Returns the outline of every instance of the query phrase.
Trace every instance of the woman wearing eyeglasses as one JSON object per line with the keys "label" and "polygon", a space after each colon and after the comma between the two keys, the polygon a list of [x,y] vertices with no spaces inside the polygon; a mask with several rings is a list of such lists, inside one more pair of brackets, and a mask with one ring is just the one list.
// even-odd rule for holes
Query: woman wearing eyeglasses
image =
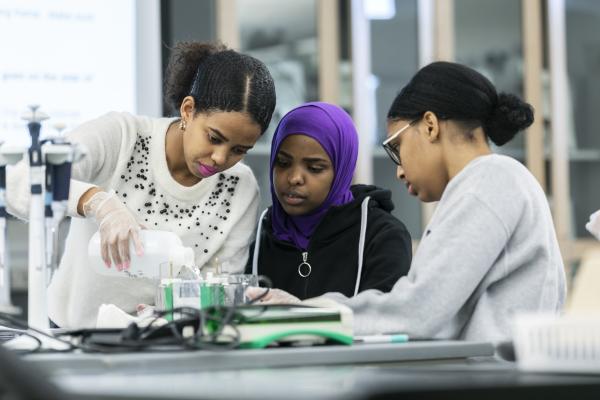
{"label": "woman wearing eyeglasses", "polygon": [[[491,151],[489,140],[501,147],[533,122],[533,108],[513,95],[498,93],[488,79],[466,66],[439,61],[422,68],[395,99],[388,113],[388,137],[383,146],[397,166],[397,176],[406,186],[409,192],[425,202],[439,201],[434,215],[425,230],[407,276],[399,279],[389,294],[371,291],[349,298],[338,293],[325,295],[354,309],[355,334],[402,332],[418,338],[457,338],[471,340],[500,340],[510,337],[512,317],[519,312],[558,312],[563,304],[566,291],[563,264],[546,197],[538,182],[524,166],[510,157],[495,154]],[[270,295],[270,301],[294,301],[276,290]]]}

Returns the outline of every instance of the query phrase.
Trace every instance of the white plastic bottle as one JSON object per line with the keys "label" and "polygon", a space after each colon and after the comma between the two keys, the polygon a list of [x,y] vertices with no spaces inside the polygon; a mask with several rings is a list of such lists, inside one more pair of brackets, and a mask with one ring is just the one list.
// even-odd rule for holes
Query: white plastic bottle
{"label": "white plastic bottle", "polygon": [[168,275],[176,276],[183,265],[190,266],[195,265],[193,248],[183,246],[180,238],[175,234],[169,231],[149,230],[142,229],[139,236],[145,251],[141,257],[137,256],[132,242],[130,239],[130,268],[119,271],[113,263],[109,269],[101,258],[100,233],[96,232],[89,241],[88,254],[89,261],[94,271],[102,275],[138,278],[161,279],[161,267]]}

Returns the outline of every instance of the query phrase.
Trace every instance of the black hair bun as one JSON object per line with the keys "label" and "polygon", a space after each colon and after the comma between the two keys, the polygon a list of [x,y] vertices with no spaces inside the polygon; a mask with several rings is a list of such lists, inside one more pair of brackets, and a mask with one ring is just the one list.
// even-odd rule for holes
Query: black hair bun
{"label": "black hair bun", "polygon": [[529,104],[524,102],[516,96],[511,94],[501,93],[498,96],[498,101],[489,118],[485,121],[484,126],[485,131],[488,136],[496,145],[501,146],[510,141],[520,131],[530,126],[534,120],[534,108]]}
{"label": "black hair bun", "polygon": [[213,54],[228,50],[227,47],[219,43],[186,41],[176,43],[172,51],[166,70],[164,87],[165,99],[174,115],[178,115],[180,106],[184,98],[190,94],[190,90],[199,64]]}

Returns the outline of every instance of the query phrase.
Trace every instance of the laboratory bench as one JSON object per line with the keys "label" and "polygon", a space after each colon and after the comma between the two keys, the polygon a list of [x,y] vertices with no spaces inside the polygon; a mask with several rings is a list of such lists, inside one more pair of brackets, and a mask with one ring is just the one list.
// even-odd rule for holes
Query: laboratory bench
{"label": "laboratory bench", "polygon": [[350,346],[289,347],[247,350],[142,352],[118,354],[66,353],[31,354],[21,357],[49,375],[51,381],[61,390],[79,399],[287,399],[476,399],[600,399],[600,375],[552,374],[520,371],[515,363],[503,360],[495,354],[495,348],[489,343],[446,341],[417,341],[397,344],[361,344]]}

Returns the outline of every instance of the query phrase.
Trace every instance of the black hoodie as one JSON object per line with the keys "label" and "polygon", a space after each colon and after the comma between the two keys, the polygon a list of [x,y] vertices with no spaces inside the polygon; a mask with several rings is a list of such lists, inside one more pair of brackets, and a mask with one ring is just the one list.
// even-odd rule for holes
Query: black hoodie
{"label": "black hoodie", "polygon": [[[303,251],[290,242],[281,241],[273,235],[271,221],[271,206],[263,218],[259,240],[258,274],[265,275],[270,278],[275,288],[282,289],[301,299],[311,298],[329,292],[340,292],[349,297],[354,295],[359,262],[359,242],[361,223],[361,205],[366,196],[370,196],[364,245],[363,261],[359,290],[376,289],[386,292],[390,290],[398,279],[408,273],[412,257],[412,249],[411,238],[403,223],[389,213],[394,209],[390,191],[373,186],[363,185],[355,185],[351,187],[354,198],[353,202],[337,207],[333,207],[326,213],[310,239],[307,251],[307,262],[311,267],[309,276],[303,277],[299,274],[299,266],[303,260]],[[251,246],[246,272],[251,274],[255,242]],[[304,264],[300,272],[306,275],[309,268]]]}

